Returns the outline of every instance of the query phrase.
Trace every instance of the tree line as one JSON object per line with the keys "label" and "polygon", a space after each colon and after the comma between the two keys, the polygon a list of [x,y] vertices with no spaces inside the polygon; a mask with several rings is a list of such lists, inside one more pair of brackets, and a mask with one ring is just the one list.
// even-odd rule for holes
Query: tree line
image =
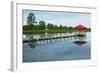
{"label": "tree line", "polygon": [[[36,19],[35,14],[33,13],[29,13],[28,17],[27,18],[27,24],[25,25],[23,25],[23,30],[77,30],[75,29],[74,28],[70,26],[71,27],[64,26],[63,27],[61,23],[59,26],[55,24],[49,23],[44,22],[46,21],[41,21],[37,22]],[[88,28],[85,30],[89,31],[92,29]]]}
{"label": "tree line", "polygon": [[74,29],[72,27],[62,26],[62,24],[61,24],[58,26],[54,24],[50,23],[46,23],[45,21],[41,21],[37,22],[36,19],[35,15],[33,14],[35,13],[29,13],[29,16],[27,18],[27,24],[25,25],[23,25],[23,30],[47,30],[45,29],[50,30],[61,30],[70,29]]}

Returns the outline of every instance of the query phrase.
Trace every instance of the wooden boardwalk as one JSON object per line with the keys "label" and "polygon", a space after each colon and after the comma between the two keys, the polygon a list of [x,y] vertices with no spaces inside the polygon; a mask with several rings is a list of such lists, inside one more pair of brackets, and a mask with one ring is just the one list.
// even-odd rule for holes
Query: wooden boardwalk
{"label": "wooden boardwalk", "polygon": [[27,40],[23,40],[23,43],[28,42],[34,42],[47,40],[60,39],[72,37],[75,37],[73,36],[63,36],[61,37],[55,37],[49,38],[51,37],[47,38],[43,38],[35,39]]}

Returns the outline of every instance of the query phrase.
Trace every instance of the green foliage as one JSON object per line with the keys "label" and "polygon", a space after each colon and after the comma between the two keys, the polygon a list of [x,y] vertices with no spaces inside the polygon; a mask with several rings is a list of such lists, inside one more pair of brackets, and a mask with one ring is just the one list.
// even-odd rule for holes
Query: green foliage
{"label": "green foliage", "polygon": [[43,21],[39,21],[39,26],[41,30],[45,30],[45,22]]}
{"label": "green foliage", "polygon": [[[27,18],[27,25],[23,25],[23,33],[38,33],[51,32],[49,33],[53,32],[51,33],[55,32],[53,33],[64,32],[78,32],[76,31],[83,32],[91,32],[91,28],[84,29],[82,30],[74,29],[74,28],[70,26],[71,27],[64,26],[63,27],[61,23],[60,26],[58,26],[54,24],[50,23],[46,23],[45,21],[39,21],[37,24],[36,19],[36,18],[34,14],[35,13],[29,13],[29,16]],[[35,23],[36,23],[36,24],[35,25]],[[46,26],[46,24],[47,24],[47,25]]]}
{"label": "green foliage", "polygon": [[24,25],[23,28],[23,30],[33,30],[33,25]]}
{"label": "green foliage", "polygon": [[32,25],[34,25],[35,21],[36,23],[36,18],[34,14],[35,13],[29,13],[29,16],[27,18],[27,24]]}
{"label": "green foliage", "polygon": [[54,28],[53,24],[49,23],[48,22],[47,29],[51,30],[49,29],[54,29]]}

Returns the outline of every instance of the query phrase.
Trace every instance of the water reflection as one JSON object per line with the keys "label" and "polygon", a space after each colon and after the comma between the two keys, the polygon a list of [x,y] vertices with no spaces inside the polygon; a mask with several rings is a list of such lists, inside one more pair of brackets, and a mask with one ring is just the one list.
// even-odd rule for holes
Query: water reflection
{"label": "water reflection", "polygon": [[72,41],[74,42],[72,43],[78,44],[76,45],[81,46],[87,43],[86,37],[86,33],[79,33],[73,32],[75,33],[41,33],[35,34],[37,33],[31,34],[24,34],[23,37],[23,43],[27,43],[30,48],[33,48],[39,45],[42,45],[51,43],[55,43],[65,41],[69,41],[67,40]]}
{"label": "water reflection", "polygon": [[91,34],[89,33],[83,33],[85,34],[81,33],[82,34],[78,33],[74,32],[76,33],[49,33],[41,34],[43,33],[38,34],[34,33],[35,34],[25,34],[23,37],[23,62],[35,62],[48,61],[52,61],[67,60],[78,60],[87,59],[91,59]]}
{"label": "water reflection", "polygon": [[86,38],[86,33],[80,33],[82,34],[79,33],[74,36],[74,41],[73,41],[76,45],[81,46],[87,43]]}
{"label": "water reflection", "polygon": [[30,48],[33,48],[37,45],[36,42],[29,42],[28,44]]}

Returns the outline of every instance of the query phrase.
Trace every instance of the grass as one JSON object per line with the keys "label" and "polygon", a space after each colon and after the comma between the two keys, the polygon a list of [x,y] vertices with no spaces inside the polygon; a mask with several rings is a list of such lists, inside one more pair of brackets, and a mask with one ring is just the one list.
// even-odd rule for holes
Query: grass
{"label": "grass", "polygon": [[91,32],[91,30],[23,30],[23,33],[46,33],[44,32],[51,33],[66,33],[77,32],[77,31],[81,32],[82,31],[87,32]]}

